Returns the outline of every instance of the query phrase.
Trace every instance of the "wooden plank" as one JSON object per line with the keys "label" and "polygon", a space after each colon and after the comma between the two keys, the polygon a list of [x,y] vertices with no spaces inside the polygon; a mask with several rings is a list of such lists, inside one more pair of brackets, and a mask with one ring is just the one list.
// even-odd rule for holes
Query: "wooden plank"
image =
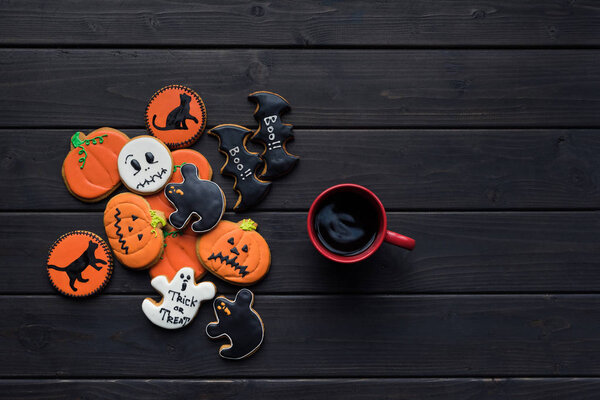
{"label": "wooden plank", "polygon": [[[270,244],[272,255],[272,267],[267,277],[252,288],[258,293],[401,293],[598,292],[600,285],[600,212],[567,213],[559,212],[539,212],[535,213],[390,213],[389,227],[414,237],[418,243],[412,253],[386,244],[370,259],[354,266],[340,266],[326,260],[313,249],[305,233],[306,213],[256,213],[237,216],[229,214],[224,218],[234,220],[249,216],[258,222],[260,232]],[[101,213],[2,213],[0,231],[0,294],[56,294],[45,274],[45,263],[49,246],[63,233],[77,229],[91,230],[105,237]],[[148,274],[143,271],[132,271],[117,265],[106,293],[153,294]],[[205,279],[216,282],[221,292],[233,293],[239,289],[208,275]]]}
{"label": "wooden plank", "polygon": [[233,363],[222,359],[216,354],[221,342],[213,342],[205,336],[205,327],[214,317],[211,307],[202,307],[194,322],[184,329],[169,331],[152,325],[140,310],[141,296],[104,296],[78,301],[58,296],[1,296],[0,303],[3,319],[0,346],[0,377],[69,377],[78,378],[131,377],[176,378],[305,377],[478,377],[577,376],[599,377],[600,369],[596,361],[600,355],[598,332],[600,328],[600,295],[456,296],[256,296],[255,306],[264,321],[266,333],[264,343],[257,353],[243,362]]}
{"label": "wooden plank", "polygon": [[201,50],[5,49],[0,52],[0,65],[3,71],[0,77],[0,127],[86,127],[99,126],[144,127],[143,113],[148,100],[156,90],[167,84],[178,83],[195,88],[206,101],[209,124],[232,123],[254,126],[253,107],[246,98],[251,91],[268,89],[286,96],[294,109],[285,120],[299,127],[500,127],[587,127],[600,125],[600,50],[253,50]]}
{"label": "wooden plank", "polygon": [[462,46],[466,45],[493,46],[510,45],[515,46],[596,45],[600,43],[599,9],[593,0],[570,2],[550,2],[539,0],[523,2],[518,0],[477,2],[471,0],[443,1],[428,0],[395,2],[391,1],[378,2],[376,6],[360,0],[342,2],[313,0],[304,2],[280,1],[273,3],[246,1],[226,2],[211,1],[178,3],[158,1],[92,1],[83,3],[68,1],[54,3],[50,6],[41,0],[29,0],[16,3],[1,3],[0,12],[3,23],[0,27],[0,44],[21,45],[167,45],[190,46],[295,46],[299,47],[336,45],[401,46]]}
{"label": "wooden plank", "polygon": [[126,398],[131,400],[151,398],[155,400],[178,398],[197,398],[200,393],[206,398],[255,398],[259,396],[262,400],[297,399],[330,400],[333,392],[337,398],[355,400],[367,398],[461,400],[468,398],[483,400],[513,399],[518,400],[540,400],[569,398],[571,400],[595,400],[600,386],[599,378],[485,379],[464,378],[460,379],[442,379],[438,378],[408,379],[389,378],[385,379],[285,379],[170,380],[158,379],[143,380],[139,379],[91,380],[53,380],[12,379],[0,380],[0,399],[25,400],[44,398],[60,399],[85,398],[103,399]]}
{"label": "wooden plank", "polygon": [[[365,185],[375,192],[389,210],[429,210],[584,209],[597,208],[600,203],[600,191],[597,184],[600,180],[600,137],[596,130],[557,129],[553,130],[298,130],[295,141],[290,144],[290,151],[301,156],[301,161],[292,173],[274,183],[272,191],[255,210],[306,210],[318,194],[328,187],[341,182],[350,182]],[[89,204],[78,201],[67,192],[60,173],[62,163],[69,149],[69,138],[75,130],[20,130],[0,129],[0,192],[11,193],[0,200],[0,210],[65,210],[76,211],[103,210],[106,202]],[[230,209],[238,197],[232,189],[233,181],[218,174],[225,157],[217,151],[217,139],[205,135],[192,147],[208,157],[214,171],[214,180],[224,189]],[[132,137],[142,130],[125,130]]]}

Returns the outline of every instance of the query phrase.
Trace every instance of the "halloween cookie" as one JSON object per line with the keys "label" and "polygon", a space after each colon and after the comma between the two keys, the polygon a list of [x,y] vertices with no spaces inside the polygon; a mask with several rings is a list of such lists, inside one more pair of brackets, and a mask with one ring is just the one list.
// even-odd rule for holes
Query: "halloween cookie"
{"label": "halloween cookie", "polygon": [[[174,164],[174,171],[171,179],[168,183],[180,183],[184,180],[180,170],[182,166],[189,163],[197,166],[199,174],[198,174],[201,179],[210,180],[212,177],[212,169],[209,163],[201,153],[191,149],[182,149],[171,152]],[[174,211],[173,205],[169,202],[162,191],[146,197],[146,199],[150,204],[152,209],[159,210],[168,215]]]}
{"label": "halloween cookie", "polygon": [[215,296],[216,288],[214,284],[210,282],[204,282],[196,284],[194,278],[194,270],[188,267],[184,267],[179,270],[171,281],[166,277],[161,275],[151,280],[151,285],[164,296],[161,301],[157,302],[150,298],[146,298],[142,304],[142,310],[149,320],[156,325],[166,329],[177,329],[186,326],[196,315],[202,301],[209,300]]}
{"label": "halloween cookie", "polygon": [[185,164],[180,169],[183,179],[183,183],[171,183],[166,186],[164,190],[165,196],[175,207],[175,211],[169,215],[169,223],[177,229],[181,229],[185,227],[190,219],[194,216],[200,219],[191,224],[192,231],[201,233],[208,231],[214,228],[221,219],[224,212],[226,203],[224,194],[218,185],[211,181],[198,178],[198,168],[193,164]]}
{"label": "halloween cookie", "polygon": [[227,337],[231,343],[222,345],[219,351],[219,355],[226,359],[236,360],[245,358],[253,354],[261,346],[264,336],[264,325],[258,313],[252,308],[254,301],[254,295],[249,289],[241,289],[236,295],[234,302],[222,296],[216,298],[213,303],[213,307],[217,320],[207,325],[206,330],[207,335],[212,339],[223,337]]}
{"label": "halloween cookie", "polygon": [[55,241],[50,250],[47,261],[47,272],[52,285],[61,293],[68,296],[77,297],[89,296],[102,290],[111,278],[113,267],[113,262],[110,250],[102,238],[92,232],[82,231],[74,231],[65,234]]}
{"label": "halloween cookie", "polygon": [[183,266],[191,267],[194,271],[195,280],[198,281],[201,277],[205,275],[206,271],[198,259],[196,255],[195,247],[197,235],[192,232],[173,230],[172,227],[170,231],[164,231],[164,250],[162,255],[157,263],[149,269],[149,273],[152,278],[162,275],[166,276],[169,280],[173,278],[179,269]]}
{"label": "halloween cookie", "polygon": [[143,197],[130,193],[122,193],[113,197],[108,203],[104,212],[104,224],[109,243],[117,259],[124,265],[133,269],[142,269],[152,266],[159,260],[164,248],[164,238],[162,229],[166,224],[163,212],[151,210],[149,204]]}
{"label": "halloween cookie", "polygon": [[171,149],[187,147],[195,143],[202,134],[206,124],[206,110],[203,102],[199,95],[189,88],[178,85],[173,85],[162,88],[154,94],[146,108],[146,126],[150,134],[160,139]]}
{"label": "halloween cookie", "polygon": [[254,117],[259,125],[258,129],[254,133],[251,138],[252,141],[263,145],[265,149],[261,155],[265,162],[260,178],[270,180],[274,179],[286,174],[292,170],[299,161],[298,157],[289,153],[286,147],[287,142],[294,138],[292,131],[292,125],[284,124],[281,119],[281,115],[289,111],[290,107],[289,103],[281,96],[275,93],[264,91],[260,91],[249,94],[249,100],[256,102],[256,108],[254,113]]}
{"label": "halloween cookie", "polygon": [[124,145],[119,154],[118,159],[118,169],[121,181],[130,190],[137,193],[146,195],[155,193],[161,190],[170,180],[173,172],[173,160],[169,149],[159,140],[151,136],[143,135],[132,139]]}
{"label": "halloween cookie", "polygon": [[263,278],[270,268],[271,258],[269,246],[263,237],[256,232],[257,224],[248,218],[236,223],[224,220],[220,222],[212,231],[198,238],[196,245],[196,252],[203,266],[211,273],[228,282],[239,285],[251,285]]}
{"label": "halloween cookie", "polygon": [[232,176],[235,180],[233,188],[239,195],[236,203],[233,208],[235,210],[245,210],[257,204],[266,196],[270,189],[271,183],[258,179],[255,173],[256,168],[262,164],[260,157],[255,153],[249,152],[245,146],[248,138],[251,132],[249,129],[236,125],[225,124],[227,125],[220,125],[210,130],[209,134],[216,136],[219,140],[219,149],[226,157],[226,161],[221,170],[221,174]]}
{"label": "halloween cookie", "polygon": [[117,164],[117,158],[122,148],[129,140],[128,136],[115,129],[106,127],[95,130],[87,135],[77,131],[71,138],[71,148],[62,165],[62,176],[68,191],[80,200],[87,202],[93,202],[98,201],[106,197],[120,185],[120,179]]}

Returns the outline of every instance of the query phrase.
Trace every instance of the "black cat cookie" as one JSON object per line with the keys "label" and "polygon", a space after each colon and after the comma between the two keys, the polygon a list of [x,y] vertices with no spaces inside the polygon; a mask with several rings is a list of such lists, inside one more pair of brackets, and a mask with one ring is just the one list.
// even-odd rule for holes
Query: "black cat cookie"
{"label": "black cat cookie", "polygon": [[108,246],[100,236],[88,231],[74,231],[65,234],[55,241],[49,252],[47,262],[47,271],[51,283],[61,294],[74,297],[80,297],[92,295],[103,289],[110,279],[113,271],[113,261],[111,252]]}
{"label": "black cat cookie", "polygon": [[145,117],[148,132],[162,141],[171,149],[190,147],[202,134],[206,124],[206,108],[200,96],[191,89],[180,85],[171,85],[161,89],[154,94],[146,108]]}
{"label": "black cat cookie", "polygon": [[257,105],[254,113],[254,117],[259,125],[258,129],[252,134],[251,140],[264,146],[264,150],[261,156],[264,160],[265,164],[263,169],[259,176],[262,179],[271,180],[282,176],[288,173],[295,167],[299,160],[299,157],[289,153],[286,147],[287,142],[295,137],[292,132],[292,125],[282,123],[281,115],[289,111],[290,106],[286,99],[275,93],[265,91],[253,92],[247,97]]}
{"label": "black cat cookie", "polygon": [[176,229],[183,229],[187,224],[190,219],[195,216],[199,219],[191,225],[192,230],[199,233],[206,232],[212,229],[218,224],[222,217],[225,210],[226,200],[221,188],[214,182],[199,178],[198,173],[198,168],[193,164],[184,164],[180,169],[183,179],[183,183],[170,183],[165,186],[164,193],[167,199],[173,204],[175,211],[168,216],[169,223]]}
{"label": "black cat cookie", "polygon": [[233,188],[238,194],[238,198],[236,203],[233,208],[236,212],[248,209],[259,203],[267,194],[271,187],[271,182],[267,182],[260,179],[256,176],[256,169],[263,163],[257,153],[249,152],[245,145],[251,130],[238,125],[228,124],[223,124],[209,130],[209,134],[216,136],[219,140],[219,149],[226,157],[226,161],[221,170],[221,174],[232,176],[235,180]]}
{"label": "black cat cookie", "polygon": [[244,288],[239,291],[233,301],[221,296],[216,298],[213,303],[213,306],[217,321],[207,325],[206,330],[207,335],[212,339],[226,337],[231,343],[220,346],[219,355],[226,359],[238,360],[248,357],[258,350],[264,339],[264,325],[258,313],[252,308],[254,300],[254,294],[249,290]]}

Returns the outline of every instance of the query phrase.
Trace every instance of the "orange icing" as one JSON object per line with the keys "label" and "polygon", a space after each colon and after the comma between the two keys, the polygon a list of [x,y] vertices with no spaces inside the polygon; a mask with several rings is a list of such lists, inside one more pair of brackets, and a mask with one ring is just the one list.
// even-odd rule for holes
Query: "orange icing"
{"label": "orange icing", "polygon": [[152,278],[161,275],[166,276],[169,281],[173,279],[177,272],[184,267],[190,267],[194,270],[196,282],[206,273],[206,271],[196,256],[195,246],[197,235],[193,233],[177,233],[176,235],[165,235],[165,248],[161,259],[153,266],[149,269],[149,273]]}

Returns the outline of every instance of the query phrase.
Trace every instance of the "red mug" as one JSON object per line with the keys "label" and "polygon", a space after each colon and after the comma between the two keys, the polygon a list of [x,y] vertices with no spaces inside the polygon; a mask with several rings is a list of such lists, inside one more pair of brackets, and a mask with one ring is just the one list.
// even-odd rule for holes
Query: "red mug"
{"label": "red mug", "polygon": [[[406,249],[411,250],[415,247],[415,240],[397,233],[387,230],[387,218],[385,210],[382,203],[376,195],[365,187],[354,184],[340,184],[329,188],[322,192],[313,202],[308,212],[307,225],[309,237],[313,245],[322,255],[331,260],[340,263],[354,263],[366,259],[378,250],[381,245],[384,241]],[[363,250],[356,254],[348,255],[338,254],[331,251],[321,242],[315,229],[315,216],[327,198],[334,194],[342,194],[347,192],[358,194],[369,202],[376,212],[378,221],[375,237],[371,244]]]}

